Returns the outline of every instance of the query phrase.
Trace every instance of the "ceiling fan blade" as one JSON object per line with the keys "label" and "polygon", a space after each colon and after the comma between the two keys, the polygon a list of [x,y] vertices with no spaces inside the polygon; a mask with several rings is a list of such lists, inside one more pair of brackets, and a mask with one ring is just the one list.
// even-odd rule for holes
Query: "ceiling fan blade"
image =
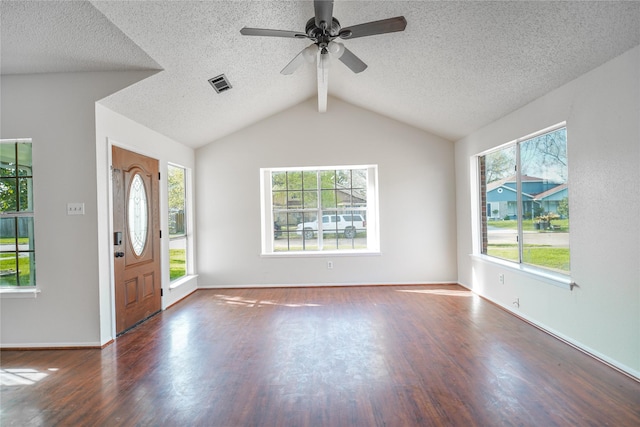
{"label": "ceiling fan blade", "polygon": [[390,18],[382,20],[365,23],[345,28],[340,31],[340,37],[344,39],[351,39],[359,37],[402,31],[406,29],[407,22],[404,16],[397,16],[399,17]]}
{"label": "ceiling fan blade", "polygon": [[345,46],[343,54],[338,59],[355,73],[359,73],[363,71],[367,68],[367,64],[365,63],[359,58],[349,50]]}
{"label": "ceiling fan blade", "polygon": [[314,0],[315,22],[316,26],[322,29],[321,22],[326,22],[326,28],[330,28],[332,24],[333,0]]}
{"label": "ceiling fan blade", "polygon": [[313,62],[316,58],[318,48],[315,44],[311,44],[311,45],[304,49],[299,53],[281,70],[281,74],[285,75],[289,75],[295,72],[300,66],[306,62]]}
{"label": "ceiling fan blade", "polygon": [[303,51],[302,51],[294,57],[281,71],[281,74],[285,75],[289,75],[294,73],[305,61],[305,60],[303,56]]}
{"label": "ceiling fan blade", "polygon": [[240,30],[241,35],[258,36],[280,37],[289,38],[307,38],[306,34],[294,31],[280,30],[266,29],[245,27]]}

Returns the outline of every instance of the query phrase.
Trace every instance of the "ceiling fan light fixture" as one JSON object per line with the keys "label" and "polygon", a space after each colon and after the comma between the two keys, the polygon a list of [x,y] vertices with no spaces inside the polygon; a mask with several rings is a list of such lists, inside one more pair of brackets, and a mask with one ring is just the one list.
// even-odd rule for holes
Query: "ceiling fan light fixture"
{"label": "ceiling fan light fixture", "polygon": [[313,63],[316,59],[318,50],[318,46],[314,44],[312,44],[306,48],[303,52],[303,56],[305,60],[309,63]]}
{"label": "ceiling fan light fixture", "polygon": [[331,41],[328,45],[328,51],[332,54],[333,54],[338,58],[340,58],[343,54],[345,50],[344,46],[342,43]]}

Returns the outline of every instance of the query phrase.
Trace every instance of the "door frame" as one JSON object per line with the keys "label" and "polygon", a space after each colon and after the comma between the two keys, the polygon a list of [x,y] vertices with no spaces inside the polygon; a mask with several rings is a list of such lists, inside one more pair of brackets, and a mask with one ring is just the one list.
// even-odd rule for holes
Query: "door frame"
{"label": "door frame", "polygon": [[[107,171],[108,177],[107,181],[108,185],[108,227],[109,249],[109,292],[110,304],[111,326],[111,340],[117,340],[116,314],[115,279],[115,270],[114,255],[115,247],[113,239],[114,232],[113,213],[113,208],[114,204],[113,197],[112,164],[112,149],[114,146],[137,154],[151,158],[157,161],[159,169],[162,174],[162,162],[156,156],[145,152],[139,148],[120,143],[110,138],[107,138]],[[161,306],[161,311],[164,311],[164,282],[163,278],[164,274],[163,249],[163,241],[161,239],[159,259],[160,264]],[[161,200],[162,198],[162,188],[158,198],[159,214],[159,226],[162,231],[163,217],[164,219]]]}

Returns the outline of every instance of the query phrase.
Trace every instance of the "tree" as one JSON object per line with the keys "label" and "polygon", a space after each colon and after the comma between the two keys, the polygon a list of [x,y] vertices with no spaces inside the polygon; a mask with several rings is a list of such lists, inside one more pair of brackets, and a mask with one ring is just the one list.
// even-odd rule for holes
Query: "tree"
{"label": "tree", "polygon": [[366,188],[366,174],[364,170],[323,170],[321,171],[281,171],[272,173],[272,182],[273,202],[274,206],[286,207],[315,208],[317,204],[318,177],[320,178],[321,204],[323,208],[337,207],[337,198],[336,189],[349,189],[356,184]]}
{"label": "tree", "polygon": [[5,174],[8,170],[5,164],[2,167],[2,178],[0,178],[0,212],[31,211],[30,198],[30,193],[29,188],[31,184],[31,177],[18,177]]}
{"label": "tree", "polygon": [[520,153],[523,170],[523,174],[531,176],[535,176],[544,177],[559,182],[567,182],[567,162],[566,129],[562,128],[557,130],[532,138],[524,142],[520,145],[521,149]]}
{"label": "tree", "polygon": [[30,142],[10,141],[0,143],[0,212],[29,212],[33,210],[32,203],[32,147]]}
{"label": "tree", "polygon": [[515,152],[514,147],[510,147],[490,153],[485,156],[485,165],[486,183],[490,183],[510,176],[515,173]]}
{"label": "tree", "polygon": [[562,215],[564,217],[568,218],[569,216],[569,208],[568,197],[565,197],[559,202],[557,210],[558,214]]}
{"label": "tree", "polygon": [[173,167],[169,166],[168,171],[168,201],[169,209],[183,210],[184,208],[185,182],[184,169],[177,167]]}
{"label": "tree", "polygon": [[185,222],[184,218],[185,210],[185,169],[179,167],[169,166],[168,169],[168,195],[169,217],[169,229],[170,235],[176,235],[185,233]]}
{"label": "tree", "polygon": [[366,194],[367,182],[367,169],[345,169],[343,170],[307,170],[275,171],[271,173],[272,184],[272,200],[273,208],[280,212],[275,215],[276,221],[282,224],[289,224],[294,225],[303,222],[316,220],[316,211],[301,212],[297,209],[338,209],[339,203],[343,206],[352,202],[345,202],[345,195],[355,195],[359,198]]}

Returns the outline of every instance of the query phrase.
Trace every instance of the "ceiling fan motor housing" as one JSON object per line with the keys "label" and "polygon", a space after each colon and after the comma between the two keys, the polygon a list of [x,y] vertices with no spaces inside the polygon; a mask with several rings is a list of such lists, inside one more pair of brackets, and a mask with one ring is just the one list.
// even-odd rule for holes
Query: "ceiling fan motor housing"
{"label": "ceiling fan motor housing", "polygon": [[330,41],[339,36],[340,31],[341,27],[339,21],[333,16],[331,25],[324,31],[316,25],[314,16],[308,20],[305,28],[305,32],[309,38],[314,40],[321,47],[326,47]]}
{"label": "ceiling fan motor housing", "polygon": [[333,41],[337,38],[348,39],[402,31],[406,28],[407,22],[404,16],[399,16],[360,24],[342,29],[338,20],[333,15],[333,0],[314,0],[314,6],[315,16],[309,19],[305,26],[305,32],[244,27],[240,31],[241,35],[291,38],[312,40],[313,44],[309,45],[299,53],[281,70],[281,74],[290,75],[305,62],[312,62],[316,59],[318,71],[318,108],[320,112],[326,111],[327,97],[327,82],[329,58],[331,53],[354,73],[360,73],[368,67],[363,61],[341,43]]}

